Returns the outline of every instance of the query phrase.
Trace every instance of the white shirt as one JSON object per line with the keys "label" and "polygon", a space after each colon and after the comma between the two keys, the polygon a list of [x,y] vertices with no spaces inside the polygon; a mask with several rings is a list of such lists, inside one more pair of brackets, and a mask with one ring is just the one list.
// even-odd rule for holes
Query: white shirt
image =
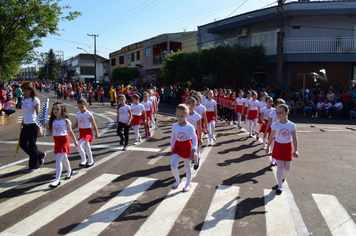
{"label": "white shirt", "polygon": [[243,104],[245,100],[244,98],[238,98],[240,97],[236,98],[237,105],[239,106],[243,106]]}
{"label": "white shirt", "polygon": [[323,102],[318,102],[317,105],[317,109],[321,110],[323,108],[324,104]]}
{"label": "white shirt", "polygon": [[206,109],[205,106],[204,106],[201,104],[197,106],[195,106],[194,111],[197,112],[203,119],[203,114],[206,113]]}
{"label": "white shirt", "polygon": [[197,149],[197,138],[194,127],[190,123],[186,123],[188,124],[184,126],[180,126],[177,121],[177,123],[173,124],[172,128],[171,141],[171,148],[174,148],[175,141],[186,141],[192,139],[192,149],[198,150]]}
{"label": "white shirt", "polygon": [[147,102],[143,101],[142,100],[141,104],[144,105],[145,111],[151,111],[151,107],[153,106],[152,102],[148,100]]}
{"label": "white shirt", "polygon": [[253,99],[249,98],[251,99],[246,98],[245,97],[244,102],[245,107],[248,107],[249,102]]}
{"label": "white shirt", "polygon": [[210,100],[212,101],[206,100],[203,102],[203,104],[206,108],[206,111],[209,112],[214,112],[214,109],[217,104],[215,100]]}
{"label": "white shirt", "polygon": [[126,105],[124,106],[120,106],[119,111],[119,122],[123,123],[127,123],[129,120],[130,119],[129,110],[131,110],[130,106]]}
{"label": "white shirt", "polygon": [[274,132],[275,130],[275,141],[279,143],[288,143],[292,142],[292,131],[296,131],[296,127],[294,123],[290,121],[289,121],[285,124],[281,124],[279,120],[278,122],[272,124],[271,128]]}
{"label": "white shirt", "polygon": [[68,119],[63,119],[59,120],[55,119],[52,124],[52,132],[53,136],[64,136],[68,135],[68,130],[67,128],[71,126],[71,121]]}
{"label": "white shirt", "polygon": [[272,122],[272,124],[280,120],[277,118],[276,110],[275,109],[273,110],[269,113],[269,118],[271,118]]}
{"label": "white shirt", "polygon": [[265,106],[266,108],[267,104],[265,102],[261,101],[259,103],[258,101],[258,106],[260,110],[260,114],[261,112],[261,111]]}
{"label": "white shirt", "polygon": [[92,113],[87,110],[83,113],[79,111],[76,115],[76,116],[78,123],[78,127],[83,129],[87,128],[91,128],[91,123],[89,119],[89,118],[93,116]]}
{"label": "white shirt", "polygon": [[269,114],[274,110],[276,109],[272,108],[269,108],[266,107],[262,108],[261,112],[263,112],[263,120],[268,120],[269,118]]}
{"label": "white shirt", "polygon": [[32,98],[25,98],[23,101],[22,110],[23,114],[23,118],[24,124],[29,124],[36,123],[36,119],[37,115],[35,109],[36,104],[40,105],[40,101],[36,96],[32,101]]}
{"label": "white shirt", "polygon": [[132,115],[138,116],[142,116],[142,112],[145,111],[145,108],[143,104],[139,103],[140,104],[135,105],[137,104],[131,104]]}
{"label": "white shirt", "polygon": [[195,130],[199,129],[198,128],[197,122],[200,120],[201,120],[202,117],[196,112],[195,111],[193,115],[189,115],[187,118],[187,121],[194,126]]}
{"label": "white shirt", "polygon": [[257,100],[253,101],[254,100],[249,100],[251,101],[248,101],[249,106],[249,110],[257,110],[258,102]]}
{"label": "white shirt", "polygon": [[207,97],[204,95],[200,96],[202,97],[202,101],[207,100]]}

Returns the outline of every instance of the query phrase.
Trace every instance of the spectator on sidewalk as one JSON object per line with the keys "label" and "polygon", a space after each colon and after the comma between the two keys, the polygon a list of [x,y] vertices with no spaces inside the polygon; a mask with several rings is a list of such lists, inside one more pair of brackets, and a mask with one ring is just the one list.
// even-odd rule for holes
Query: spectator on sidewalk
{"label": "spectator on sidewalk", "polygon": [[16,110],[11,108],[12,104],[16,105],[16,104],[14,101],[13,103],[11,97],[8,96],[5,102],[4,103],[4,104],[1,111],[2,111],[7,115],[5,116],[10,117],[14,112],[15,114]]}
{"label": "spectator on sidewalk", "polygon": [[343,107],[343,112],[342,116],[345,118],[347,118],[350,112],[351,104],[351,94],[349,93],[349,89],[347,88],[345,88],[343,94],[341,96],[341,100]]}
{"label": "spectator on sidewalk", "polygon": [[328,95],[327,93],[326,97],[328,100],[328,101],[332,103],[335,99],[335,94],[334,94],[332,89],[329,89],[328,91]]}
{"label": "spectator on sidewalk", "polygon": [[22,91],[20,83],[15,89],[17,99],[16,108],[18,109],[22,109]]}

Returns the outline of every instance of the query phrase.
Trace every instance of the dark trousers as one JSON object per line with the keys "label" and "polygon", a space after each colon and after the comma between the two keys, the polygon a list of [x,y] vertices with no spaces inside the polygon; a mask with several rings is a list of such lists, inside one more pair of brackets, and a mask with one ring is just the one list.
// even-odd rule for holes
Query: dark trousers
{"label": "dark trousers", "polygon": [[235,122],[236,120],[236,116],[235,109],[230,109],[230,121],[231,121]]}
{"label": "dark trousers", "polygon": [[229,121],[230,117],[230,109],[226,107],[225,106],[224,111],[225,120]]}
{"label": "dark trousers", "polygon": [[218,104],[217,106],[218,110],[218,116],[221,120],[222,119],[223,109],[223,107]]}
{"label": "dark trousers", "polygon": [[17,97],[18,101],[16,105],[17,110],[18,109],[22,109],[22,97]]}
{"label": "dark trousers", "polygon": [[38,128],[36,124],[30,124],[28,125],[24,125],[21,131],[20,138],[20,146],[23,150],[23,151],[29,155],[29,168],[32,169],[36,169],[40,167],[40,163],[39,165],[40,160],[44,155],[44,153],[39,150],[38,149],[36,145],[37,135]]}
{"label": "dark trousers", "polygon": [[[129,127],[131,126],[126,126],[126,123],[118,122],[118,126],[117,131],[118,136],[122,139],[125,139],[125,145],[126,147],[128,143],[129,133]],[[122,134],[122,129],[124,129],[124,137]]]}

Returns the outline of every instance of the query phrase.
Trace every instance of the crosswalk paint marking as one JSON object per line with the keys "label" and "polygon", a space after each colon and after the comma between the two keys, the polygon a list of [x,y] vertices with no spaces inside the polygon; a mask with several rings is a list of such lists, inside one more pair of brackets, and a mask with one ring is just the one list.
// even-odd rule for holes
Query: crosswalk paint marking
{"label": "crosswalk paint marking", "polygon": [[216,191],[209,209],[201,231],[199,235],[201,236],[218,235],[232,235],[232,230],[234,222],[235,215],[237,203],[237,197],[239,194],[239,187],[233,186],[219,185]]}
{"label": "crosswalk paint marking", "polygon": [[288,200],[284,191],[280,196],[276,196],[274,190],[270,190],[264,189],[264,197],[266,214],[265,215],[267,236],[278,235],[298,236],[296,229],[293,219],[291,210],[289,206]]}
{"label": "crosswalk paint marking", "polygon": [[53,220],[87,198],[89,196],[105,186],[114,180],[118,177],[118,175],[110,174],[104,174],[88,183],[76,190],[63,197],[44,208],[38,211],[32,215],[19,222],[6,230],[4,235],[27,235],[31,234],[40,228]]}
{"label": "crosswalk paint marking", "polygon": [[[52,190],[53,189],[48,187],[49,183],[44,183],[21,194],[13,197],[10,199],[0,204],[0,216],[2,216],[31,201],[44,195],[48,192]],[[76,172],[75,171],[71,178],[76,178],[86,173],[87,172],[81,171],[80,172]],[[71,180],[63,181],[64,177],[62,177],[61,186],[67,184]]]}
{"label": "crosswalk paint marking", "polygon": [[15,165],[9,167],[8,168],[2,169],[0,169],[0,178],[1,178],[6,175],[10,173],[15,172],[24,168],[25,168],[25,166]]}
{"label": "crosswalk paint marking", "polygon": [[118,217],[145,191],[157,180],[150,178],[138,178],[138,179],[122,191],[87,219],[80,224],[75,228],[67,235],[98,235],[107,227]]}
{"label": "crosswalk paint marking", "polygon": [[[0,167],[0,170],[6,169],[21,163],[25,162],[29,160],[29,158],[23,158],[25,159],[21,159],[18,161],[11,163],[8,164]],[[48,150],[43,153],[47,153],[46,154],[51,152],[54,151],[53,148],[52,150]],[[14,142],[12,141],[0,141],[0,143],[5,142]],[[17,144],[17,140],[16,143],[13,144]]]}
{"label": "crosswalk paint marking", "polygon": [[150,160],[147,164],[152,165],[154,165],[165,156],[167,156],[168,153],[170,155],[171,148],[170,146],[168,147],[164,150],[159,153],[156,157]]}
{"label": "crosswalk paint marking", "polygon": [[17,178],[11,180],[0,185],[0,193],[4,192],[12,188],[17,187],[17,186],[30,181],[36,178],[40,175],[46,174],[50,172],[54,171],[54,169],[48,168],[42,168],[39,170],[31,173],[25,174]]}
{"label": "crosswalk paint marking", "polygon": [[348,214],[344,208],[340,203],[335,196],[331,195],[317,194],[311,194],[318,207],[333,236],[356,235],[356,226],[352,219]]}
{"label": "crosswalk paint marking", "polygon": [[[189,192],[183,193],[179,187],[177,190],[171,190],[167,196],[159,205],[156,209],[146,221],[140,228],[139,231],[134,235],[139,236],[149,236],[164,235],[168,235],[170,231],[172,226],[185,206],[188,201],[192,195],[198,183],[191,183],[191,188]],[[180,188],[184,186],[181,182]]]}

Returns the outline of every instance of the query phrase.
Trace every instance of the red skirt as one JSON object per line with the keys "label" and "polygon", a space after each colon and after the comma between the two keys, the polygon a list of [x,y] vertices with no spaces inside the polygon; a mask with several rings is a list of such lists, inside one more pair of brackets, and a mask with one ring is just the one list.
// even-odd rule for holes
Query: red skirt
{"label": "red skirt", "polygon": [[236,109],[236,113],[242,113],[242,106],[241,105],[237,105]]}
{"label": "red skirt", "polygon": [[[151,111],[146,111],[147,120],[151,120]],[[144,119],[144,117],[142,114],[142,119]]]}
{"label": "red skirt", "polygon": [[79,128],[79,138],[78,140],[82,139],[87,142],[92,142],[93,140],[93,136],[92,129],[90,128]]}
{"label": "red skirt", "polygon": [[205,131],[204,124],[204,119],[202,117],[201,122],[201,127],[203,133]]}
{"label": "red skirt", "polygon": [[186,141],[175,141],[174,146],[172,152],[172,154],[177,154],[181,157],[184,158],[189,158],[191,152],[192,144],[192,140],[190,139]]}
{"label": "red skirt", "polygon": [[248,115],[247,114],[248,107],[245,107],[243,113],[244,115]]}
{"label": "red skirt", "polygon": [[215,112],[208,111],[206,113],[207,117],[207,121],[209,124],[212,120],[216,121]]}
{"label": "red skirt", "polygon": [[265,120],[264,118],[264,123],[261,128],[260,132],[263,133],[270,133],[271,128],[270,126],[267,132],[266,131],[268,120]]}
{"label": "red skirt", "polygon": [[53,136],[55,146],[54,149],[54,154],[61,153],[65,153],[69,154],[71,153],[70,144],[70,140],[68,135],[64,135],[66,136]]}
{"label": "red skirt", "polygon": [[131,125],[133,126],[137,125],[141,125],[142,121],[142,114],[141,116],[133,115],[133,117],[131,121]]}
{"label": "red skirt", "polygon": [[293,142],[287,143],[279,143],[275,141],[272,153],[272,157],[276,159],[276,160],[287,161],[292,161],[293,152],[292,143]]}
{"label": "red skirt", "polygon": [[258,111],[256,110],[249,110],[248,116],[248,120],[252,120],[257,119],[257,115]]}

